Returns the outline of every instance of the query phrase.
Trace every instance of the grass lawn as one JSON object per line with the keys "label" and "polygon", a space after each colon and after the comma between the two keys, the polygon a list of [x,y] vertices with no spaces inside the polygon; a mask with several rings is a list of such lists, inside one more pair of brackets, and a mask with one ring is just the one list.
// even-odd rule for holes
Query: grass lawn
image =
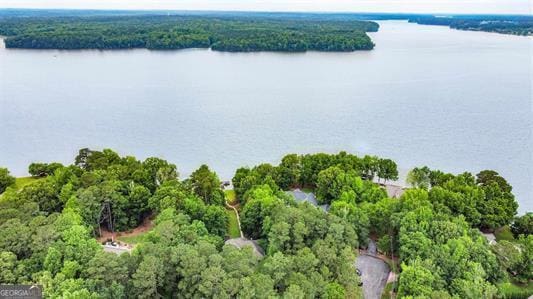
{"label": "grass lawn", "polygon": [[235,205],[237,202],[236,194],[234,190],[224,190],[225,198],[226,196],[226,201],[231,205]]}
{"label": "grass lawn", "polygon": [[121,236],[117,237],[117,240],[125,243],[132,244],[136,244],[142,242],[144,237],[148,231],[147,232],[143,232],[135,235],[127,236]]}
{"label": "grass lawn", "polygon": [[306,193],[310,193],[314,192],[314,189],[309,187],[304,187],[300,188],[300,190]]}
{"label": "grass lawn", "polygon": [[533,283],[524,284],[524,285],[508,282],[504,283],[501,283],[497,285],[498,288],[503,295],[502,299],[503,298],[522,298],[526,299],[530,297],[529,296],[533,295]]}
{"label": "grass lawn", "polygon": [[496,238],[496,241],[505,240],[509,241],[513,241],[515,240],[513,235],[511,231],[509,226],[505,226],[496,230],[495,230],[494,234]]}
{"label": "grass lawn", "polygon": [[42,179],[42,178],[37,177],[33,177],[29,176],[30,177],[22,177],[16,178],[15,184],[15,188],[16,190],[20,190],[25,186],[32,183]]}
{"label": "grass lawn", "polygon": [[228,234],[230,238],[238,238],[240,237],[240,233],[236,214],[235,214],[234,210],[230,209],[226,209],[226,213],[227,213],[229,219],[228,224]]}

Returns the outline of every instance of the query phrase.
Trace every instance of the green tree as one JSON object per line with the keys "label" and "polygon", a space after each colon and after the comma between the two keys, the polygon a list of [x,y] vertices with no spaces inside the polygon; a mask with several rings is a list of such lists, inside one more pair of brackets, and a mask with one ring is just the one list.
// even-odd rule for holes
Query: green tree
{"label": "green tree", "polygon": [[14,284],[17,280],[18,273],[16,273],[17,260],[17,256],[13,253],[8,251],[2,251],[0,254],[0,282],[7,284]]}
{"label": "green tree", "polygon": [[112,253],[106,253],[102,251],[98,251],[94,257],[89,261],[87,265],[82,271],[81,277],[82,277],[86,280],[86,284],[91,292],[95,292],[103,296],[117,298],[121,298],[125,297],[125,286],[127,285],[129,278],[129,271],[126,264],[124,262],[124,258]]}
{"label": "green tree", "polygon": [[519,217],[515,217],[514,221],[511,226],[511,230],[516,239],[519,235],[523,235],[527,236],[529,235],[533,235],[533,212],[529,212]]}
{"label": "green tree", "polygon": [[398,178],[398,173],[397,166],[395,162],[389,159],[379,159],[377,163],[377,174],[378,178],[382,178],[386,183],[387,181],[388,180],[397,180]]}
{"label": "green tree", "polygon": [[17,257],[28,257],[29,253],[30,253],[29,242],[30,231],[27,225],[19,220],[18,218],[14,218],[6,221],[0,227],[0,251],[8,251],[17,255]]}
{"label": "green tree", "polygon": [[507,271],[516,273],[521,263],[528,262],[523,260],[522,250],[525,250],[521,246],[505,240],[502,240],[498,242],[491,246],[491,249],[495,254],[498,259],[500,265]]}
{"label": "green tree", "polygon": [[331,283],[327,284],[324,297],[326,299],[344,299],[345,297],[345,289],[340,284],[333,282],[335,283]]}
{"label": "green tree", "polygon": [[518,208],[518,204],[511,193],[503,191],[497,183],[493,182],[488,185],[482,187],[484,195],[484,200],[478,202],[477,209],[481,215],[480,224],[480,228],[485,228],[494,229],[509,224],[513,219],[516,214]]}
{"label": "green tree", "polygon": [[59,198],[59,191],[57,187],[51,180],[40,180],[26,186],[22,189],[20,193],[19,198],[29,201],[38,203],[40,210],[47,213],[60,212],[63,206],[63,204]]}
{"label": "green tree", "polygon": [[216,173],[211,171],[207,165],[202,165],[201,167],[192,173],[190,177],[191,183],[193,187],[194,192],[203,199],[206,204],[215,204],[222,205],[224,202],[224,196],[223,192],[220,187],[220,181]]}
{"label": "green tree", "polygon": [[434,289],[435,278],[433,273],[428,269],[426,269],[418,259],[410,265],[402,264],[402,270],[399,281],[398,295],[400,298],[408,296],[419,297],[429,297]]}
{"label": "green tree", "polygon": [[419,168],[417,167],[408,172],[406,180],[407,182],[408,183],[414,187],[420,188],[427,189],[430,187],[430,182],[431,184],[430,177],[431,171],[427,166],[423,166],[425,167]]}
{"label": "green tree", "polygon": [[41,177],[52,175],[58,169],[64,167],[61,163],[31,163],[29,166],[28,171],[31,174],[29,175]]}
{"label": "green tree", "polygon": [[528,236],[520,235],[518,242],[521,249],[522,257],[522,263],[517,264],[517,267],[515,268],[517,280],[523,283],[530,282],[533,278],[533,263],[530,261],[533,261],[533,235],[526,235]]}
{"label": "green tree", "polygon": [[241,220],[242,229],[247,236],[253,239],[257,239],[263,236],[263,223],[265,218],[270,215],[270,213],[275,205],[279,204],[281,201],[274,193],[269,185],[261,185],[263,186],[258,186],[248,192],[247,195],[246,203],[242,211]]}
{"label": "green tree", "polygon": [[210,233],[217,235],[221,237],[225,237],[227,232],[228,216],[223,207],[214,205],[208,205],[205,214],[202,219],[206,227]]}
{"label": "green tree", "polygon": [[345,220],[352,225],[357,234],[360,241],[361,245],[366,245],[368,239],[370,222],[368,217],[366,213],[361,209],[353,204],[348,203],[344,201],[334,201],[331,206],[329,212]]}
{"label": "green tree", "polygon": [[15,179],[14,177],[10,175],[9,170],[6,168],[0,168],[0,194],[4,192],[6,189],[8,187],[14,184],[15,183]]}
{"label": "green tree", "polygon": [[274,283],[270,277],[270,276],[260,273],[255,273],[251,275],[243,278],[240,280],[242,286],[239,291],[238,297],[245,299],[260,298],[264,299],[269,298],[275,294],[274,289]]}
{"label": "green tree", "polygon": [[511,193],[512,189],[512,188],[504,178],[499,175],[496,171],[490,170],[483,170],[476,175],[476,183],[482,186],[487,186],[491,184],[492,183],[496,183],[503,192]]}
{"label": "green tree", "polygon": [[153,256],[147,255],[149,256],[144,257],[136,271],[132,276],[132,280],[131,283],[133,287],[131,292],[138,298],[157,298],[162,297],[158,289],[163,280],[160,279],[163,272],[162,270],[163,266],[161,260]]}
{"label": "green tree", "polygon": [[176,165],[168,163],[169,162],[159,158],[152,157],[145,159],[142,163],[142,168],[148,173],[148,177],[147,181],[145,185],[153,192],[159,186],[164,183],[168,181],[177,180],[179,174],[178,173]]}
{"label": "green tree", "polygon": [[319,172],[316,183],[316,194],[317,198],[321,204],[327,204],[331,203],[331,201],[340,197],[345,186],[348,182],[346,180],[346,174],[343,170],[338,167],[331,167]]}
{"label": "green tree", "polygon": [[280,188],[284,189],[288,189],[289,187],[298,185],[300,181],[301,165],[299,156],[295,154],[290,154],[283,157],[280,164],[276,169],[277,174],[276,175],[276,183]]}

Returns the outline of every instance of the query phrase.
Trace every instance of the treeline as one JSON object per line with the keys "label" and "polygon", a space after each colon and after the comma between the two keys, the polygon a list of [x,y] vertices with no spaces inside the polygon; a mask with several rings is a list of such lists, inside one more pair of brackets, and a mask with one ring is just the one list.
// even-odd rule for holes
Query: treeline
{"label": "treeline", "polygon": [[[329,154],[323,153],[300,155],[294,154],[290,154],[283,157],[279,165],[275,166],[265,163],[256,166],[252,168],[244,167],[237,169],[235,175],[232,180],[237,196],[242,197],[251,187],[259,182],[270,182],[283,190],[287,190],[296,187],[307,187],[314,188],[318,187],[321,172],[330,168],[335,167],[368,181],[372,181],[376,178],[385,181],[398,179],[398,172],[396,163],[389,159],[368,155],[361,157],[344,152],[336,154]],[[326,197],[324,200],[329,201]]]}
{"label": "treeline", "polygon": [[409,19],[410,22],[427,25],[444,25],[454,29],[478,31],[495,32],[504,34],[523,35],[533,35],[533,17],[529,16],[448,16],[444,17],[428,16],[417,16]]}
{"label": "treeline", "polygon": [[[266,163],[258,165],[252,168],[244,167],[237,169],[232,181],[236,193],[242,206],[242,224],[245,234],[255,239],[262,239],[266,237],[262,232],[264,221],[272,204],[278,202],[274,199],[286,197],[284,191],[299,187],[315,189],[320,204],[330,205],[336,199],[350,197],[354,204],[365,201],[374,202],[387,197],[385,190],[372,181],[376,178],[385,180],[394,180],[398,178],[397,164],[391,160],[368,155],[361,157],[344,152],[336,154],[329,154],[323,153],[302,155],[292,154],[286,155],[277,166]],[[358,237],[358,243],[364,245],[368,242],[368,218],[355,211],[345,220],[352,226]],[[313,230],[312,225],[308,225],[304,222],[306,230]],[[338,207],[332,204],[331,208],[334,212]]]}
{"label": "treeline", "polygon": [[365,32],[378,30],[378,24],[370,21],[360,21],[352,19],[309,19],[293,17],[262,17],[252,18],[248,16],[228,15],[201,16],[197,15],[132,15],[126,16],[46,17],[0,17],[0,35],[6,35],[5,44],[7,48],[52,49],[119,49],[144,48],[157,50],[195,48],[211,48],[218,51],[247,52],[256,51],[281,51],[285,52],[316,51],[343,51],[370,50],[375,46]]}
{"label": "treeline", "polygon": [[[66,166],[56,163],[32,163],[28,169],[34,177],[32,182],[23,187],[17,186],[14,179],[5,168],[0,168],[0,256],[0,281],[4,284],[25,284],[36,283],[42,285],[46,298],[275,298],[332,298],[361,297],[358,277],[353,266],[359,238],[350,224],[332,214],[326,214],[311,206],[297,204],[283,192],[258,183],[250,193],[250,208],[255,200],[265,204],[260,220],[266,224],[249,231],[248,236],[258,236],[268,255],[261,259],[250,249],[239,250],[231,245],[224,245],[228,220],[223,206],[225,201],[220,180],[205,164],[184,180],[179,179],[176,165],[158,158],[148,158],[142,161],[130,156],[122,157],[110,149],[100,151],[81,148],[72,165]],[[105,253],[95,238],[98,234],[98,228],[110,224],[99,215],[104,204],[110,204],[115,228],[120,231],[132,229],[149,217],[155,217],[155,227],[144,236],[131,255],[127,253],[120,255]],[[248,215],[244,221],[255,219]]]}
{"label": "treeline", "polygon": [[[232,180],[242,206],[242,224],[246,235],[263,240],[268,239],[267,248],[291,248],[302,232],[313,231],[318,224],[311,218],[295,221],[290,218],[280,220],[271,214],[272,208],[286,194],[282,191],[304,186],[313,189],[320,203],[330,204],[328,215],[334,215],[348,223],[355,232],[360,246],[365,246],[369,236],[376,238],[379,251],[390,256],[399,257],[400,269],[399,281],[393,288],[399,298],[507,298],[511,292],[518,298],[527,298],[528,292],[507,291],[505,282],[512,281],[527,284],[533,277],[533,242],[531,213],[514,219],[518,206],[511,192],[512,188],[498,173],[490,170],[482,171],[475,176],[467,172],[457,175],[442,172],[424,167],[413,169],[409,174],[408,180],[413,186],[398,199],[389,198],[383,187],[373,181],[378,176],[389,179],[397,178],[396,164],[386,159],[367,156],[362,158],[345,153],[335,155],[319,154],[298,156],[293,154],[285,156],[279,165],[262,164],[251,168],[239,168]],[[517,238],[514,242],[502,241],[491,246],[478,229],[493,229],[513,222],[512,229]]]}
{"label": "treeline", "polygon": [[428,194],[432,202],[439,204],[451,214],[464,216],[467,221],[474,226],[483,229],[493,230],[510,223],[517,211],[518,205],[512,193],[512,188],[505,179],[496,172],[491,170],[485,170],[480,172],[475,176],[468,172],[457,175],[446,173],[436,170],[432,170],[427,167],[415,168],[408,173],[407,182],[414,186],[425,190],[429,190]]}
{"label": "treeline", "polygon": [[[395,161],[373,156],[361,157],[347,153],[330,154],[286,155],[278,165],[263,164],[250,168],[239,168],[232,179],[238,198],[242,228],[247,238],[256,239],[267,254],[262,258],[254,254],[251,248],[240,250],[224,243],[228,219],[223,207],[225,199],[218,176],[204,164],[183,181],[178,178],[177,166],[158,158],[147,158],[142,162],[131,156],[122,157],[111,150],[96,151],[82,148],[71,166],[54,163],[33,163],[29,168],[35,180],[21,188],[5,168],[0,168],[0,245],[0,282],[5,283],[36,283],[43,285],[46,297],[91,298],[360,298],[362,294],[354,264],[357,248],[366,246],[370,236],[375,239],[381,253],[399,258],[399,282],[392,288],[400,298],[508,298],[507,281],[527,283],[533,279],[533,219],[531,213],[514,219],[517,207],[511,187],[498,173],[489,170],[473,175],[467,172],[456,175],[421,167],[413,169],[407,177],[411,187],[398,198],[390,198],[378,181],[395,180],[398,175]],[[155,227],[146,234],[131,254],[116,255],[104,252],[95,239],[99,227],[109,224],[99,218],[99,212],[104,203],[110,204],[117,230],[127,230],[135,227],[148,217],[155,217]],[[329,204],[328,212],[306,203],[298,203],[285,191],[296,187],[314,190],[320,203]],[[490,245],[478,229],[493,228],[512,223],[511,230],[515,239]],[[528,298],[522,294],[515,298]]]}

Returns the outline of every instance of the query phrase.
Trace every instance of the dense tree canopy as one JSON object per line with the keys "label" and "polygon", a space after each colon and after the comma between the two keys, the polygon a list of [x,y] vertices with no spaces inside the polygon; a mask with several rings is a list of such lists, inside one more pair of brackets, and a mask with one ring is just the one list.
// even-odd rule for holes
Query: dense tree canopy
{"label": "dense tree canopy", "polygon": [[409,18],[409,22],[414,22],[419,24],[434,25],[441,25],[448,26],[451,28],[463,30],[483,31],[517,35],[533,35],[533,18],[530,16],[506,15],[458,15],[441,17],[424,15],[425,16],[414,16]]}
{"label": "dense tree canopy", "polygon": [[[224,207],[224,200],[218,176],[204,164],[185,180],[179,180],[176,166],[160,158],[148,158],[142,161],[130,156],[123,157],[108,149],[100,151],[81,149],[72,166],[54,165],[49,172],[46,163],[34,164],[36,179],[19,190],[9,186],[0,196],[0,282],[5,283],[37,283],[43,286],[46,297],[85,298],[274,298],[362,298],[361,288],[354,264],[358,247],[366,245],[369,237],[376,239],[380,252],[398,257],[400,268],[397,295],[403,298],[493,298],[501,295],[501,282],[508,280],[525,283],[532,280],[533,237],[530,230],[531,214],[515,218],[511,227],[518,239],[489,244],[478,228],[494,228],[510,224],[516,212],[516,203],[506,180],[494,171],[483,171],[475,176],[467,172],[453,175],[423,167],[417,176],[424,184],[408,189],[398,198],[389,198],[375,179],[394,179],[396,166],[392,161],[371,156],[360,157],[342,152],[338,154],[286,155],[279,165],[261,164],[251,168],[238,168],[233,179],[239,202],[238,208],[244,235],[258,243],[266,254],[262,258],[249,247],[241,249],[223,243],[227,237],[228,214]],[[153,218],[154,226],[142,239],[131,253],[119,255],[104,252],[96,240],[98,228],[107,226],[109,219],[101,220],[99,216],[103,203],[111,205],[113,226],[118,230],[128,230],[136,227],[149,217]],[[330,205],[327,212],[306,202],[298,202],[284,190],[304,186],[314,191],[320,201]]]}
{"label": "dense tree canopy", "polygon": [[28,168],[28,172],[33,176],[38,177],[42,177],[47,176],[52,174],[58,169],[63,167],[64,166],[60,163],[31,163]]}
{"label": "dense tree canopy", "polygon": [[511,226],[511,230],[515,237],[516,238],[517,238],[521,235],[533,235],[533,212],[529,212],[519,217],[515,217],[515,218]]}
{"label": "dense tree canopy", "polygon": [[224,201],[224,195],[220,187],[221,182],[216,173],[210,171],[209,167],[206,165],[202,165],[200,168],[192,173],[190,178],[190,182],[195,193],[203,199],[206,204],[215,204],[222,205]]}
{"label": "dense tree canopy", "polygon": [[321,51],[343,51],[370,50],[375,46],[365,32],[378,30],[378,24],[370,21],[360,21],[355,18],[329,19],[327,17],[308,19],[290,16],[273,18],[264,16],[255,17],[230,15],[213,16],[209,15],[152,15],[61,17],[0,17],[0,34],[6,35],[5,44],[7,48],[58,49],[113,49],[136,48],[160,49],[209,48],[218,51],[240,52],[263,51],[274,51],[297,52],[310,50]]}
{"label": "dense tree canopy", "polygon": [[[86,298],[138,298],[169,297],[179,294],[179,298],[241,298],[294,297],[337,298],[343,294],[349,297],[360,297],[361,291],[353,265],[358,244],[358,236],[352,225],[344,219],[306,204],[297,205],[280,189],[269,175],[273,168],[266,164],[257,168],[260,179],[252,183],[241,206],[243,228],[249,237],[257,236],[267,255],[261,259],[248,248],[241,250],[223,243],[227,229],[228,217],[223,205],[224,200],[218,177],[204,164],[187,179],[182,181],[178,179],[176,166],[155,157],[140,161],[130,156],[122,157],[108,148],[102,151],[82,149],[71,166],[57,165],[53,171],[48,171],[46,163],[34,164],[34,175],[41,177],[19,190],[10,187],[0,198],[0,277],[3,283],[37,283],[43,286],[45,297]],[[136,247],[132,254],[117,255],[103,252],[95,237],[100,226],[107,226],[107,219],[102,223],[99,216],[104,202],[111,206],[114,228],[121,231],[135,228],[148,217],[155,214],[155,226]]]}
{"label": "dense tree canopy", "polygon": [[[233,179],[240,200],[244,205],[242,217],[244,230],[248,236],[263,240],[268,252],[279,251],[289,252],[302,246],[299,240],[318,224],[298,223],[298,215],[287,220],[274,217],[268,212],[280,210],[293,215],[299,214],[291,209],[291,199],[283,196],[282,189],[303,186],[312,187],[320,203],[330,204],[329,215],[334,215],[343,220],[357,237],[357,244],[365,246],[368,237],[372,234],[378,238],[379,251],[400,257],[401,271],[397,292],[400,297],[456,298],[491,298],[498,294],[496,284],[509,275],[520,281],[529,276],[529,251],[522,245],[506,246],[504,251],[490,246],[477,228],[496,228],[510,223],[516,213],[517,204],[511,192],[512,188],[496,171],[482,171],[475,176],[467,172],[455,175],[423,167],[410,172],[409,179],[417,188],[409,189],[398,199],[389,199],[383,188],[371,180],[377,176],[383,176],[381,161],[392,165],[389,160],[368,156],[362,158],[344,153],[336,155],[321,154],[300,156],[287,155],[278,166],[263,163],[255,167],[238,169]],[[524,219],[517,219],[517,225],[523,226]],[[394,163],[391,169],[397,169]]]}
{"label": "dense tree canopy", "polygon": [[[359,157],[345,152],[341,152],[337,154],[328,154],[322,153],[301,155],[289,154],[282,158],[281,162],[277,167],[270,164],[261,164],[251,168],[241,168],[237,170],[232,180],[236,192],[239,198],[245,198],[244,194],[254,185],[267,183],[275,189],[287,190],[292,187],[317,187],[317,196],[326,203],[330,203],[333,198],[337,199],[343,191],[349,189],[361,191],[356,195],[373,197],[369,193],[361,194],[363,188],[374,186],[370,183],[376,178],[386,180],[398,180],[398,172],[396,163],[389,159],[385,159],[374,156]],[[341,173],[349,178],[345,179],[346,183],[337,182],[334,189],[329,190],[326,184],[333,183],[327,181],[335,179],[342,181],[341,176],[333,175]],[[358,183],[365,186],[347,188],[357,176]],[[322,172],[322,177],[319,183],[319,177]],[[379,194],[374,196],[379,197]]]}
{"label": "dense tree canopy", "polygon": [[426,166],[414,168],[408,173],[407,180],[412,186],[424,189],[429,189],[429,197],[433,203],[438,203],[455,215],[462,215],[473,225],[483,229],[494,229],[510,223],[517,212],[518,205],[512,193],[512,188],[505,179],[496,172],[491,170],[484,170],[480,172],[475,176],[467,172],[457,175],[447,174],[437,170],[432,170]]}

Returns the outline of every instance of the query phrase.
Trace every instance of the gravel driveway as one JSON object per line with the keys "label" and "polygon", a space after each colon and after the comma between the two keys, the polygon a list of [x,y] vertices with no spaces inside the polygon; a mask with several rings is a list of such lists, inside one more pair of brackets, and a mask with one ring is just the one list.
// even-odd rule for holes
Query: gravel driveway
{"label": "gravel driveway", "polygon": [[384,288],[385,287],[390,270],[388,265],[380,259],[372,256],[366,255],[358,255],[356,262],[356,267],[360,270],[362,274],[361,278],[363,283],[363,293],[365,299],[380,299]]}

